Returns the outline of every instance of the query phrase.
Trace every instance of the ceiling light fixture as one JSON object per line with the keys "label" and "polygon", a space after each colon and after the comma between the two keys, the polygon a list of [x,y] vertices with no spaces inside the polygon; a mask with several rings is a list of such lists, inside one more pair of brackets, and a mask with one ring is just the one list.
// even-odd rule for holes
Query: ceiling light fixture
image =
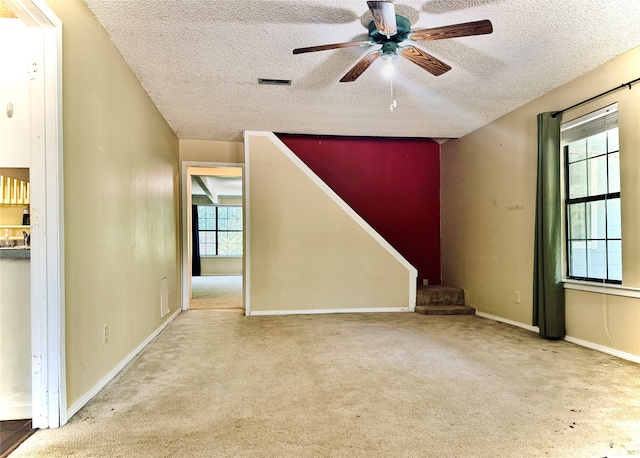
{"label": "ceiling light fixture", "polygon": [[394,68],[394,59],[387,59],[384,67],[383,68],[383,75],[387,78],[392,78],[394,74],[395,69]]}
{"label": "ceiling light fixture", "polygon": [[383,46],[384,51],[381,57],[385,61],[385,65],[383,69],[383,76],[390,80],[390,90],[391,88],[390,97],[391,98],[390,105],[390,110],[392,113],[397,106],[397,102],[395,98],[395,91],[393,82],[394,72],[395,74],[394,61],[397,59],[398,55],[397,51],[398,47],[394,43],[390,49]]}

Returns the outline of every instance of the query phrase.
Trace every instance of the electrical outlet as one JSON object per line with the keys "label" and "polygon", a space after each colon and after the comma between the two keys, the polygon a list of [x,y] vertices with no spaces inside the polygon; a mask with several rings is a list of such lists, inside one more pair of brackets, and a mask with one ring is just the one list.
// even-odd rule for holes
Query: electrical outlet
{"label": "electrical outlet", "polygon": [[104,343],[107,343],[109,338],[109,334],[108,325],[105,324],[104,326],[103,335],[103,339]]}
{"label": "electrical outlet", "polygon": [[428,279],[423,279],[423,285],[425,285],[425,286],[429,284],[428,281]]}
{"label": "electrical outlet", "polygon": [[514,301],[516,304],[520,304],[521,300],[520,299],[520,293],[519,291],[515,291],[514,296]]}

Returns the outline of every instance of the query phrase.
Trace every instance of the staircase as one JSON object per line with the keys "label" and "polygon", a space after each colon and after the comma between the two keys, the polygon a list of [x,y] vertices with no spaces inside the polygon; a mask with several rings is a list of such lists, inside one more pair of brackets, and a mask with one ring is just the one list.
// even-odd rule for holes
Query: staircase
{"label": "staircase", "polygon": [[476,309],[465,305],[464,291],[460,288],[455,287],[431,285],[425,286],[418,286],[415,312],[426,315],[475,315]]}

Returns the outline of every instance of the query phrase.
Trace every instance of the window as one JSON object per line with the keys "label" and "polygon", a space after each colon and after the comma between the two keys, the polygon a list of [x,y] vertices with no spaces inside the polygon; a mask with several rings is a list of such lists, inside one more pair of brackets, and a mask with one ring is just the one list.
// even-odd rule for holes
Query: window
{"label": "window", "polygon": [[612,105],[599,111],[562,125],[562,139],[565,167],[565,199],[567,266],[569,278],[583,280],[616,283],[622,283],[622,260],[620,174],[618,131],[618,116],[617,105]]}
{"label": "window", "polygon": [[242,206],[235,206],[198,205],[198,226],[200,254],[203,256],[241,256],[243,253],[243,229]]}

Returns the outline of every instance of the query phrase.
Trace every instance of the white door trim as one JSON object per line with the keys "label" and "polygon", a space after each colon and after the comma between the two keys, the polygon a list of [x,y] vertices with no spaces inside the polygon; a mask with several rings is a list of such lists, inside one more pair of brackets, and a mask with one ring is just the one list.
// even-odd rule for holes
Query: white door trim
{"label": "white door trim", "polygon": [[[181,238],[182,242],[182,292],[181,309],[184,311],[188,310],[191,296],[191,279],[192,269],[190,244],[191,246],[191,207],[192,203],[191,194],[191,175],[188,170],[189,167],[207,168],[226,167],[241,168],[243,171],[243,184],[245,180],[245,164],[240,163],[207,162],[187,161],[182,161],[181,179],[182,207],[182,234]],[[248,229],[245,222],[244,229],[245,234]],[[245,274],[245,267],[243,261],[243,277]],[[242,258],[246,259],[247,254],[246,251]],[[243,195],[243,203],[247,202]]]}
{"label": "white door trim", "polygon": [[62,166],[62,22],[43,0],[3,0],[13,13],[33,30],[34,40],[30,88],[30,142],[31,270],[32,407],[33,428],[55,428],[67,423],[64,310],[64,251]]}

